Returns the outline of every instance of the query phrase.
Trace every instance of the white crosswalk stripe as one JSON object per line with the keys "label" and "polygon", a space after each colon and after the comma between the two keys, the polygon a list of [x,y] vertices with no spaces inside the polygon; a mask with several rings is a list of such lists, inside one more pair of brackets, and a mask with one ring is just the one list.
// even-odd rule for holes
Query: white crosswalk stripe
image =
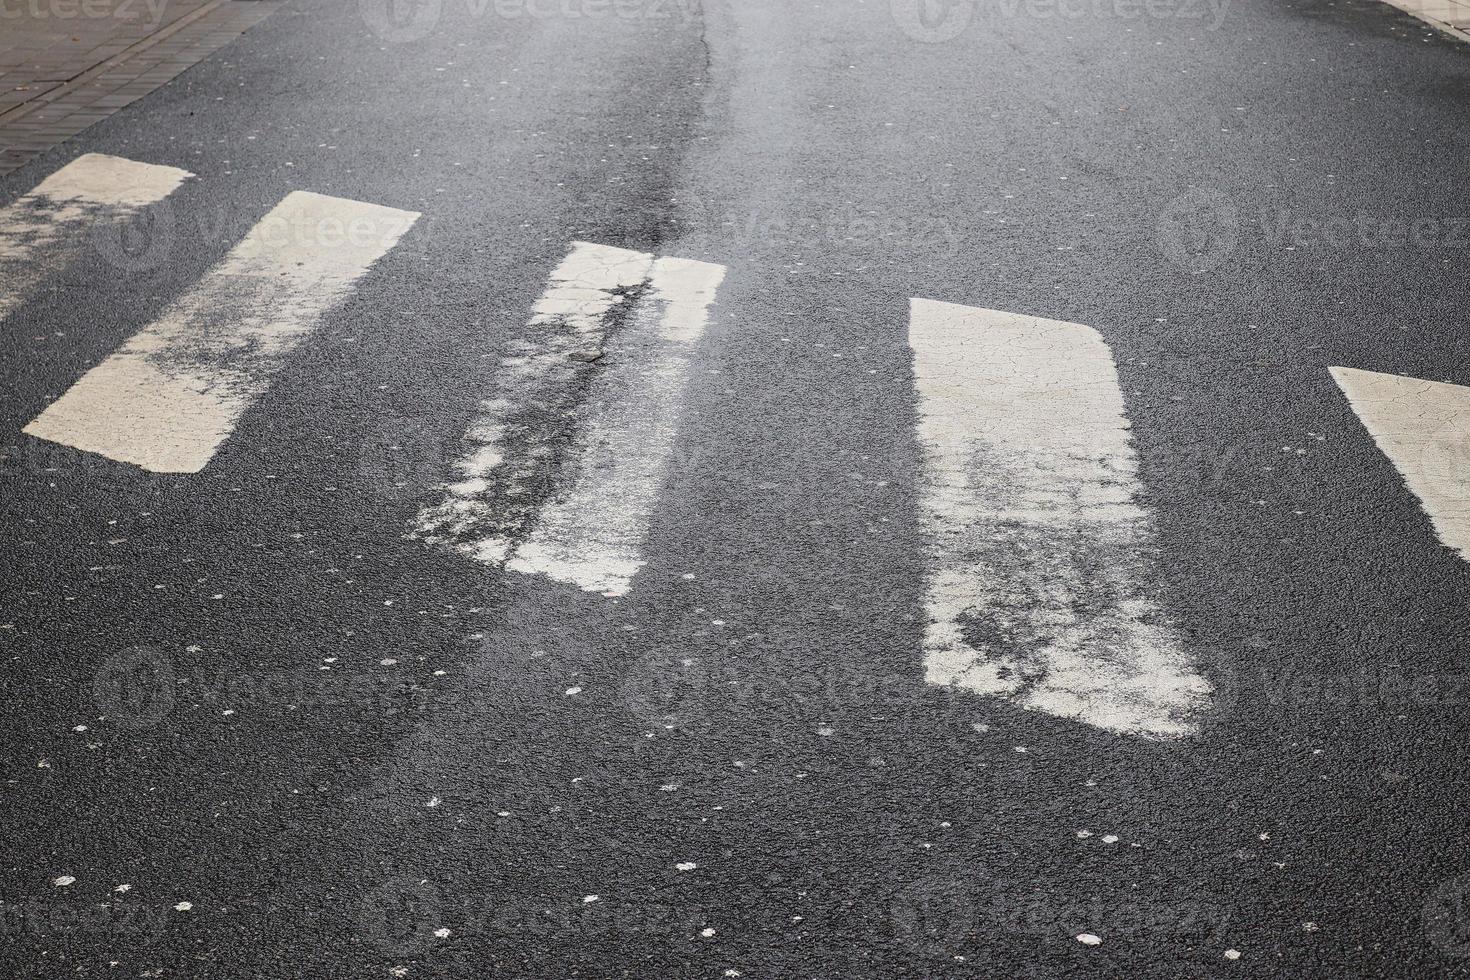
{"label": "white crosswalk stripe", "polygon": [[[1111,352],[1099,333],[1084,325],[914,298],[908,332],[919,405],[916,434],[924,459],[919,512],[927,543],[923,679],[1118,733],[1171,739],[1195,733],[1213,695],[1152,591],[1158,577],[1152,516],[1143,505],[1129,421]],[[489,565],[609,596],[626,595],[645,560],[647,541],[671,467],[693,356],[705,333],[725,268],[715,264],[575,241],[533,308],[524,337],[513,343],[468,430],[450,479],[418,513],[406,535]],[[161,473],[193,473],[207,465],[289,356],[415,223],[417,213],[305,192],[292,192],[191,288],[25,427],[25,433]],[[1423,505],[1441,542],[1470,561],[1470,387],[1334,366],[1330,371],[1367,430]],[[12,310],[85,244],[89,225],[158,204],[193,175],[181,170],[91,154],[80,157],[0,213],[0,316]]]}
{"label": "white crosswalk stripe", "polygon": [[363,273],[394,246],[419,216],[415,213],[305,192],[293,192],[260,221],[240,243],[158,319],[85,376],[25,428],[25,433],[159,472],[186,473],[201,471],[229,435],[243,412],[266,388],[282,361],[312,330],[324,312],[343,300]]}
{"label": "white crosswalk stripe", "polygon": [[922,511],[932,550],[926,596],[928,620],[923,642],[927,681],[1011,699],[1022,706],[1119,732],[1165,737],[1190,734],[1212,688],[1190,665],[1177,636],[1148,592],[1152,518],[1139,504],[1135,456],[1111,352],[1098,334],[1086,326],[915,298],[911,306],[909,337],[920,401],[918,431],[926,461]]}
{"label": "white crosswalk stripe", "polygon": [[1470,387],[1343,367],[1331,367],[1330,372],[1379,448],[1392,462],[1429,517],[1440,541],[1470,561]]}
{"label": "white crosswalk stripe", "polygon": [[123,219],[167,197],[192,174],[184,170],[98,154],[88,154],[77,158],[0,212],[0,319],[17,308],[40,282],[63,267],[90,241],[86,232],[100,221]]}
{"label": "white crosswalk stripe", "polygon": [[[410,536],[445,545],[481,561],[613,596],[625,593],[642,562],[643,543],[673,448],[691,347],[701,339],[724,267],[577,241],[532,311],[530,334],[502,364],[497,396],[482,403],[482,412],[465,436],[466,450],[442,501],[421,511]],[[549,445],[552,432],[569,423],[574,433],[564,459],[555,458]],[[551,499],[538,506],[531,490],[551,483]]]}

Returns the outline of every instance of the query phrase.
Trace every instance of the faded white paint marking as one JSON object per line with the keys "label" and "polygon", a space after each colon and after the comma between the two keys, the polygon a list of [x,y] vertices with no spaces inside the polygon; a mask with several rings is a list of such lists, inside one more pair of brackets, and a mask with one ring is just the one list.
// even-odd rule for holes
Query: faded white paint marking
{"label": "faded white paint marking", "polygon": [[1381,451],[1389,458],[1429,517],[1440,541],[1470,561],[1470,387],[1342,367],[1331,367],[1330,372]]}
{"label": "faded white paint marking", "polygon": [[198,472],[208,463],[248,406],[266,389],[273,374],[328,310],[344,299],[368,268],[391,249],[419,216],[415,213],[305,192],[293,192],[267,214],[231,252],[159,318],[92,370],[24,429],[25,433],[161,472]]}
{"label": "faded white paint marking", "polygon": [[85,154],[54,173],[0,212],[0,318],[20,305],[40,281],[65,266],[89,241],[88,233],[98,221],[123,219],[165,198],[193,174],[177,168],[141,163],[102,154]]}
{"label": "faded white paint marking", "polygon": [[448,546],[490,565],[504,563],[535,517],[537,489],[546,485],[553,463],[553,442],[572,421],[582,381],[602,354],[611,315],[646,278],[654,257],[646,253],[576,241],[567,257],[551,274],[548,287],[534,306],[529,339],[520,340],[500,365],[500,396],[482,401],[481,411],[463,438],[467,449],[454,466],[456,479],[447,486],[445,500],[420,512],[410,537]]}
{"label": "faded white paint marking", "polygon": [[701,338],[707,322],[708,311],[725,271],[720,265],[662,257],[653,263],[645,292],[638,299],[629,322],[617,334],[607,354],[612,363],[597,371],[587,407],[588,423],[578,434],[577,478],[568,491],[543,508],[538,523],[507,564],[510,570],[541,575],[602,594],[623,595],[643,562],[642,547],[674,442],[691,346]]}
{"label": "faded white paint marking", "polygon": [[1175,634],[1146,590],[1153,535],[1150,517],[1136,501],[1139,488],[1124,403],[1110,351],[1098,333],[1086,326],[915,298],[911,304],[910,337],[919,397],[918,434],[927,464],[921,506],[932,549],[926,597],[928,620],[923,642],[927,681],[1010,699],[1022,706],[1122,733],[1173,737],[1193,732],[1192,717],[1207,705],[1211,686],[1192,669]]}
{"label": "faded white paint marking", "polygon": [[[702,337],[724,269],[718,265],[578,242],[554,273],[531,318],[532,335],[502,362],[501,396],[482,403],[482,413],[466,435],[467,451],[457,464],[444,501],[421,512],[411,536],[450,546],[479,560],[611,595],[625,594],[640,566],[650,517],[673,447],[691,347]],[[571,435],[560,458],[553,455],[553,439],[560,434]]]}

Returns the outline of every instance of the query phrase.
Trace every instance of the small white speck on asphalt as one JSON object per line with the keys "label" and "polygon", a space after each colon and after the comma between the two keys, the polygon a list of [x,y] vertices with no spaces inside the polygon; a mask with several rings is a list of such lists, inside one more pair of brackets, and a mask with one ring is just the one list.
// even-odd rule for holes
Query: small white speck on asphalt
{"label": "small white speck on asphalt", "polygon": [[53,880],[53,885],[60,887],[65,887],[74,884],[77,879],[73,876],[69,875],[62,875]]}
{"label": "small white speck on asphalt", "polygon": [[1096,935],[1089,933],[1082,933],[1075,937],[1077,941],[1085,945],[1092,946],[1101,945],[1102,939]]}
{"label": "small white speck on asphalt", "polygon": [[676,870],[683,872],[684,871],[690,871],[697,868],[697,864],[694,862],[689,862],[680,862],[675,865]]}
{"label": "small white speck on asphalt", "polygon": [[716,933],[716,929],[707,926],[706,928],[702,929],[700,935],[703,937],[708,938],[713,937]]}
{"label": "small white speck on asphalt", "polygon": [[590,904],[599,901],[600,896],[595,894],[590,894],[583,897],[582,900],[583,904]]}
{"label": "small white speck on asphalt", "polygon": [[568,696],[573,696],[581,693],[583,689],[579,686],[574,686],[567,689],[564,693]]}
{"label": "small white speck on asphalt", "polygon": [[434,931],[434,936],[440,939],[447,939],[451,934],[451,930],[447,928],[440,928]]}
{"label": "small white speck on asphalt", "polygon": [[185,901],[181,901],[173,906],[174,910],[180,912],[187,912],[192,910],[192,903]]}
{"label": "small white speck on asphalt", "polygon": [[1225,950],[1224,955],[1223,953],[1225,959],[1230,960],[1238,960],[1242,955],[1240,951],[1232,948]]}

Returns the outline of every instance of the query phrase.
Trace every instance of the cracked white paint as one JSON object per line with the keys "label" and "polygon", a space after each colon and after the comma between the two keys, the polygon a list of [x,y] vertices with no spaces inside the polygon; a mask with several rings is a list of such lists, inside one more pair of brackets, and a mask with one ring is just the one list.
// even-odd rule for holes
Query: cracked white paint
{"label": "cracked white paint", "polygon": [[1389,458],[1429,517],[1440,542],[1470,561],[1470,387],[1343,367],[1331,367],[1330,372],[1381,451]]}
{"label": "cracked white paint", "polygon": [[155,321],[82,378],[24,429],[26,433],[159,472],[183,473],[201,471],[229,435],[242,414],[268,387],[271,377],[329,309],[342,301],[371,266],[394,246],[419,214],[305,192],[292,192],[267,214],[234,249]]}
{"label": "cracked white paint", "polygon": [[142,163],[102,154],[85,154],[60,169],[0,212],[0,318],[16,309],[42,280],[60,270],[90,242],[89,233],[97,222],[123,219],[165,198],[193,174],[177,168]]}
{"label": "cracked white paint", "polygon": [[[465,437],[467,446],[443,501],[421,512],[410,536],[448,546],[475,559],[608,595],[625,594],[640,566],[650,519],[672,453],[691,348],[703,335],[710,307],[725,271],[722,266],[576,241],[533,309],[530,337],[501,363],[500,396],[487,401]],[[566,438],[563,459],[553,459],[552,439]]]}
{"label": "cracked white paint", "polygon": [[919,399],[918,434],[926,460],[921,509],[931,548],[924,647],[926,681],[1010,699],[1018,705],[1117,732],[1160,737],[1186,736],[1207,704],[1212,687],[1192,669],[1175,632],[1148,593],[1148,554],[1154,541],[1150,517],[1136,500],[1139,487],[1124,403],[1110,351],[1099,335],[1087,326],[919,299],[911,302],[910,334]]}

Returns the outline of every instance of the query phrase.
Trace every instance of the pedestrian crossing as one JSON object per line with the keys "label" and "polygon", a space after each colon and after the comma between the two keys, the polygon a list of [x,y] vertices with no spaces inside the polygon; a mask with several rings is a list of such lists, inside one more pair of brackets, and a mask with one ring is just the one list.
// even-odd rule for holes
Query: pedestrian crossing
{"label": "pedestrian crossing", "polygon": [[[907,334],[917,409],[914,437],[924,465],[916,501],[926,544],[921,664],[926,682],[1128,735],[1175,739],[1192,734],[1209,711],[1213,690],[1157,599],[1154,519],[1144,504],[1128,415],[1112,352],[1094,327],[926,299],[912,299]],[[438,485],[401,530],[404,536],[480,564],[614,598],[634,589],[658,503],[671,475],[685,395],[727,270],[720,264],[576,240],[549,275],[519,337],[511,343]],[[79,379],[23,429],[26,434],[161,474],[203,471],[288,360],[416,223],[416,212],[296,190],[277,203],[231,251],[151,322]],[[1422,505],[1442,543],[1470,560],[1470,388],[1335,366],[1331,374],[1368,432]],[[163,201],[192,176],[183,170],[94,155],[77,159],[0,213],[0,316],[14,312],[33,289],[84,249],[87,226],[102,216],[133,213]]]}
{"label": "pedestrian crossing", "polygon": [[915,298],[911,304],[909,338],[919,399],[918,436],[926,463],[920,503],[931,547],[923,647],[928,682],[1011,699],[1020,705],[1115,731],[1163,736],[1185,735],[1208,701],[1211,685],[1190,666],[1179,639],[1150,595],[1151,517],[1138,502],[1137,464],[1113,357],[1100,335],[1087,326]]}
{"label": "pedestrian crossing", "polygon": [[263,393],[284,359],[306,338],[324,313],[347,296],[358,279],[398,242],[419,214],[305,192],[292,192],[261,220],[233,250],[157,320],[136,334],[118,351],[90,371],[24,429],[27,434],[162,473],[196,473],[205,467],[248,407]]}
{"label": "pedestrian crossing", "polygon": [[[446,487],[444,499],[420,513],[410,536],[450,547],[477,560],[527,574],[535,574],[609,596],[625,594],[643,561],[641,555],[650,517],[672,453],[691,348],[702,339],[723,266],[576,241],[535,305],[526,336],[503,361],[495,395],[482,401],[481,412],[464,437],[465,451],[454,467],[457,480]],[[551,451],[550,431],[570,428],[573,438],[560,457]],[[532,489],[551,486],[550,501],[537,509]]]}
{"label": "pedestrian crossing", "polygon": [[91,153],[77,158],[0,212],[0,318],[12,313],[40,284],[86,250],[90,232],[104,222],[124,220],[166,198],[193,174],[178,168],[140,163],[113,156]]}
{"label": "pedestrian crossing", "polygon": [[1457,552],[1462,559],[1470,560],[1470,387],[1335,366],[1329,370],[1381,451],[1389,458],[1430,519],[1441,543]]}

